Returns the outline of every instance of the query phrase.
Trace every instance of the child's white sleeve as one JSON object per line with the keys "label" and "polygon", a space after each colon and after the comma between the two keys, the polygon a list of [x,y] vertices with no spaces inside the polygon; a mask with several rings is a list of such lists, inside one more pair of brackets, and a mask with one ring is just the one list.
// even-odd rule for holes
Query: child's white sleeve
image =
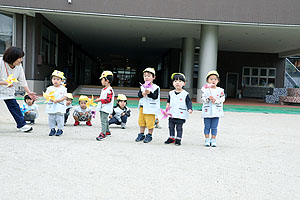
{"label": "child's white sleeve", "polygon": [[207,94],[207,89],[202,88],[201,91],[202,89],[202,94],[201,98],[204,103],[208,103],[210,100],[208,95]]}
{"label": "child's white sleeve", "polygon": [[225,98],[224,89],[221,89],[220,96],[220,98],[216,99],[216,102],[214,103],[219,104],[225,102]]}

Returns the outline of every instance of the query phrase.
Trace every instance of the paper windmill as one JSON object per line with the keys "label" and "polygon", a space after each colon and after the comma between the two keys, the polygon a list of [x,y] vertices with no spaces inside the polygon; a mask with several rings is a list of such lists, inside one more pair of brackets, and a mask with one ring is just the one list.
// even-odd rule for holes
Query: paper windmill
{"label": "paper windmill", "polygon": [[86,103],[87,107],[93,106],[97,106],[97,105],[94,101],[93,95],[92,98],[88,100],[87,105]]}
{"label": "paper windmill", "polygon": [[55,96],[53,95],[55,91],[51,91],[53,92],[49,92],[48,94],[43,92],[43,97],[47,100],[43,103],[46,103],[50,101],[50,100],[55,101]]}
{"label": "paper windmill", "polygon": [[152,89],[153,88],[151,82],[150,81],[146,81],[144,84],[140,84],[146,89]]}
{"label": "paper windmill", "polygon": [[206,84],[202,87],[206,89],[211,88],[215,85],[213,84]]}
{"label": "paper windmill", "polygon": [[169,111],[171,107],[169,106],[169,107],[165,109],[167,110],[160,109],[163,116],[162,119],[164,119],[168,117],[168,116],[172,117],[172,115]]}
{"label": "paper windmill", "polygon": [[21,108],[20,106],[20,109],[22,113],[23,117],[28,110],[25,108],[25,106],[24,104]]}
{"label": "paper windmill", "polygon": [[17,82],[19,81],[15,78],[13,78],[13,74],[11,74],[7,77],[6,81],[4,78],[3,80],[8,83],[8,86],[12,85],[14,81],[15,82]]}

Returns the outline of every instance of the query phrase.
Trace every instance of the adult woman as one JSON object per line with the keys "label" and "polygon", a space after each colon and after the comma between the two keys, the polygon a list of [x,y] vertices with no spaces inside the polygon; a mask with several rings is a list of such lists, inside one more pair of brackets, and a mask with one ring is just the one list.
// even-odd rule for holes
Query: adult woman
{"label": "adult woman", "polygon": [[9,75],[11,75],[18,80],[19,85],[23,87],[30,97],[35,100],[37,99],[36,93],[30,91],[28,87],[23,68],[21,64],[23,60],[24,54],[23,50],[15,47],[9,47],[5,52],[2,59],[0,57],[0,99],[3,99],[7,106],[10,112],[14,118],[17,124],[17,127],[20,131],[27,132],[34,130],[31,126],[27,126],[19,106],[15,98],[15,88],[14,83],[10,85],[5,81]]}

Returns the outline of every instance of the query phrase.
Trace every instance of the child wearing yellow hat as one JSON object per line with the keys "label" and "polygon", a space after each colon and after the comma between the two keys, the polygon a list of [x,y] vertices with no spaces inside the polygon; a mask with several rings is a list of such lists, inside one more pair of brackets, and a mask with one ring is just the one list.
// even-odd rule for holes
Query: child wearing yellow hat
{"label": "child wearing yellow hat", "polygon": [[100,141],[104,139],[106,136],[110,136],[111,134],[110,130],[109,129],[109,124],[108,119],[109,115],[113,112],[114,96],[114,92],[112,86],[111,88],[111,84],[113,81],[113,73],[110,71],[103,71],[103,72],[100,77],[101,83],[104,87],[101,91],[100,97],[94,101],[99,103],[98,104],[96,110],[100,112],[101,127],[101,131],[99,135],[96,139],[96,140]]}
{"label": "child wearing yellow hat", "polygon": [[[48,118],[50,131],[49,136],[55,136],[53,135],[59,136],[63,134],[64,120],[64,113],[66,112],[66,108],[67,90],[62,84],[62,80],[64,79],[64,73],[60,71],[56,70],[52,73],[51,78],[51,80],[53,85],[48,87],[44,96],[51,96],[51,98],[47,99],[46,112],[48,114]],[[56,125],[58,129],[56,132]]]}
{"label": "child wearing yellow hat", "polygon": [[64,116],[65,116],[64,121],[64,125],[66,125],[68,118],[70,114],[71,108],[72,110],[73,104],[72,106],[73,97],[72,93],[67,93],[66,106],[66,112]]}
{"label": "child wearing yellow hat", "polygon": [[[225,99],[224,89],[217,87],[217,85],[220,81],[218,72],[216,71],[209,71],[206,77],[207,84],[201,89],[202,91],[202,99],[203,103],[202,108],[202,118],[204,118],[204,124],[205,146],[210,147],[208,146],[216,147],[216,142],[217,130],[220,116],[221,117],[223,117],[224,113],[223,112],[223,103]],[[211,132],[211,138],[209,138],[210,134]]]}
{"label": "child wearing yellow hat", "polygon": [[75,121],[74,126],[78,126],[80,123],[80,121],[85,121],[87,126],[92,126],[91,121],[92,115],[92,111],[88,104],[89,100],[88,96],[82,95],[79,98],[79,106],[78,106],[74,109],[73,116],[73,117]]}
{"label": "child wearing yellow hat", "polygon": [[127,99],[126,95],[122,94],[119,94],[117,98],[117,104],[113,109],[113,113],[109,116],[110,120],[109,121],[109,125],[114,124],[121,125],[121,129],[125,129],[126,128],[127,118],[130,117],[130,109],[126,106],[127,104]]}

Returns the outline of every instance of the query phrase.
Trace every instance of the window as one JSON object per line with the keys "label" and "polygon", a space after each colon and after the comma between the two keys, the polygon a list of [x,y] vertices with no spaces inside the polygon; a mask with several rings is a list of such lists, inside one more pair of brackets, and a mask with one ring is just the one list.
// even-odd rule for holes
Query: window
{"label": "window", "polygon": [[244,86],[269,87],[275,84],[276,69],[274,68],[267,68],[249,67],[245,67],[243,68],[242,85]]}
{"label": "window", "polygon": [[13,16],[11,15],[0,13],[0,49],[0,54],[2,54],[6,51],[5,50],[12,46],[13,27]]}
{"label": "window", "polygon": [[57,51],[58,53],[57,46],[58,48],[57,41],[57,33],[56,33],[43,24],[42,27],[42,40],[41,45],[42,43],[41,49],[41,53],[43,64],[54,65],[52,66],[57,66]]}

